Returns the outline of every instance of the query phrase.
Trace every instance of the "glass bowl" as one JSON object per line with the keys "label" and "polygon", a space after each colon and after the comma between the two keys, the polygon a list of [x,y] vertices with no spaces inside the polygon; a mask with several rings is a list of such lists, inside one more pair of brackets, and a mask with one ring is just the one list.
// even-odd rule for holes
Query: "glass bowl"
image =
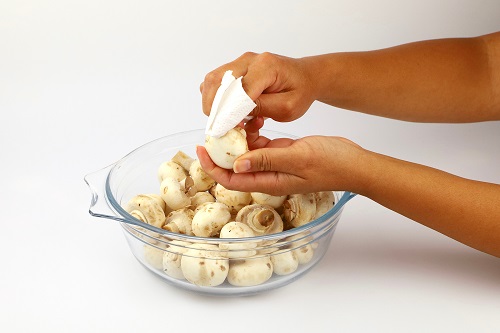
{"label": "glass bowl", "polygon": [[[203,128],[165,136],[137,148],[118,161],[98,171],[86,175],[85,180],[91,190],[92,196],[89,212],[92,216],[114,220],[119,222],[132,253],[145,268],[173,286],[202,294],[226,296],[249,295],[271,290],[288,284],[305,275],[322,259],[328,248],[342,213],[343,207],[355,194],[348,192],[333,192],[336,204],[322,216],[304,225],[273,234],[243,238],[228,238],[200,237],[171,232],[140,221],[127,212],[126,207],[130,199],[139,194],[159,193],[160,186],[157,174],[160,164],[171,159],[178,151],[182,151],[196,159],[195,147],[204,143],[205,136]],[[297,138],[293,135],[261,129],[261,134],[269,138]]]}

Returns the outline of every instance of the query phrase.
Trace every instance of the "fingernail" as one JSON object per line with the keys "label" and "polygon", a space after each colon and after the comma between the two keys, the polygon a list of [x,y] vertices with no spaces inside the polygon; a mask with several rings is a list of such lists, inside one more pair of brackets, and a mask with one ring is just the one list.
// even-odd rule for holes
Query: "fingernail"
{"label": "fingernail", "polygon": [[233,165],[233,170],[235,173],[239,173],[249,171],[251,167],[251,165],[250,160],[245,159],[243,160],[237,160]]}

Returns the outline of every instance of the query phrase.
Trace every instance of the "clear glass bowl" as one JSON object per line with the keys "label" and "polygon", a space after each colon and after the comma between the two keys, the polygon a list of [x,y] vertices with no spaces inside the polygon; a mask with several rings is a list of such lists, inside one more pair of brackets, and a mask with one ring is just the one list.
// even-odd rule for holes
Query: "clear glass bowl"
{"label": "clear glass bowl", "polygon": [[[204,143],[204,130],[200,129],[166,136],[139,147],[118,161],[101,170],[86,175],[85,180],[93,193],[89,212],[92,216],[116,220],[121,224],[126,239],[133,254],[142,265],[171,285],[191,291],[204,294],[227,296],[255,294],[284,286],[296,280],[312,269],[322,258],[328,248],[344,206],[355,194],[348,192],[334,192],[335,204],[327,213],[310,223],[275,234],[245,238],[220,239],[191,236],[170,232],[139,221],[130,215],[125,209],[126,205],[131,198],[139,194],[158,193],[160,187],[157,175],[158,168],[161,163],[170,159],[180,150],[196,159],[195,147]],[[207,276],[193,284],[185,279],[180,267],[182,261],[182,268],[199,273],[202,265]],[[293,135],[265,130],[261,130],[261,134],[272,139],[282,137],[295,138]]]}

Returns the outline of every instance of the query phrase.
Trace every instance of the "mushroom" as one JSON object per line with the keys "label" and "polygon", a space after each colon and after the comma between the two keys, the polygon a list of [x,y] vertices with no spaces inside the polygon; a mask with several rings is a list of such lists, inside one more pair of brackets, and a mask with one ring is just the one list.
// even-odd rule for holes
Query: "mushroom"
{"label": "mushroom", "polygon": [[209,237],[217,235],[225,224],[229,222],[231,218],[230,210],[225,204],[218,202],[207,202],[199,207],[195,212],[192,222],[192,230],[195,235],[201,237]]}
{"label": "mushroom", "polygon": [[296,194],[290,195],[288,199],[283,203],[284,209],[284,220],[289,226],[294,227],[298,227],[308,223],[313,220],[316,213],[316,199],[314,193],[308,193],[306,194]]}
{"label": "mushroom", "polygon": [[277,233],[283,231],[283,222],[279,214],[271,207],[266,205],[256,204],[252,204],[244,207],[240,210],[236,216],[235,220],[243,223],[248,225],[254,232],[256,236],[261,236],[261,235]]}
{"label": "mushroom", "polygon": [[[224,252],[225,256],[229,258],[241,258],[253,256],[257,253],[253,249],[258,245],[254,242],[242,242],[240,241],[231,243],[227,242],[223,242],[219,243],[219,248],[228,252]],[[226,223],[221,229],[219,237],[224,239],[229,238],[240,238],[251,237],[255,236],[253,230],[247,225],[240,222],[233,222]]]}
{"label": "mushroom", "polygon": [[234,161],[240,156],[248,151],[248,144],[246,140],[246,133],[244,129],[240,127],[235,127],[227,132],[226,134],[219,138],[213,137],[207,135],[205,139],[205,147],[209,155],[215,164],[222,168],[228,169],[232,169]]}
{"label": "mushroom", "polygon": [[181,267],[181,262],[182,254],[188,251],[190,243],[182,241],[177,240],[173,240],[167,246],[163,254],[162,263],[162,268],[165,274],[171,277],[178,279],[185,279]]}
{"label": "mushroom", "polygon": [[166,219],[165,215],[164,206],[156,195],[139,194],[130,199],[128,203],[126,208],[127,212],[135,218],[143,222],[154,226],[160,228],[162,227]]}
{"label": "mushroom", "polygon": [[147,244],[145,244],[144,247],[144,259],[145,261],[156,269],[162,269],[163,267],[163,250]]}
{"label": "mushroom", "polygon": [[229,271],[229,260],[221,256],[218,246],[213,244],[192,244],[188,250],[183,253],[181,260],[181,269],[184,277],[190,282],[199,286],[216,286],[222,284],[225,280]]}
{"label": "mushroom", "polygon": [[271,278],[273,271],[273,265],[268,255],[263,257],[255,257],[238,260],[231,260],[229,267],[229,271],[227,276],[227,280],[231,285],[238,286],[253,286],[261,284],[265,282]]}
{"label": "mushroom", "polygon": [[316,201],[316,211],[315,215],[312,219],[316,219],[322,216],[334,206],[335,202],[335,197],[333,192],[331,191],[326,191],[322,192],[318,192],[314,193]]}
{"label": "mushroom", "polygon": [[196,188],[198,192],[207,191],[215,184],[215,180],[212,179],[202,168],[199,160],[195,160],[190,166],[189,171],[189,175],[193,180]]}
{"label": "mushroom", "polygon": [[290,243],[290,247],[294,253],[297,257],[299,264],[304,264],[309,262],[313,258],[314,254],[314,249],[317,245],[315,243],[311,243],[313,238],[302,233],[288,237],[287,239]]}
{"label": "mushroom", "polygon": [[215,198],[208,192],[198,192],[192,197],[191,198],[191,203],[190,207],[194,210],[202,204],[208,202],[215,202]]}
{"label": "mushroom", "polygon": [[299,261],[295,251],[285,250],[281,250],[274,253],[270,256],[271,261],[273,265],[273,270],[275,274],[280,275],[287,275],[292,273],[296,271],[299,265]]}
{"label": "mushroom", "polygon": [[256,192],[252,192],[251,195],[252,199],[252,203],[259,204],[268,205],[275,209],[276,209],[280,208],[283,204],[287,197],[286,195],[280,196],[275,196],[264,193]]}
{"label": "mushroom", "polygon": [[187,235],[194,235],[191,225],[194,214],[193,210],[185,207],[171,212],[166,216],[165,224],[162,228],[171,232],[179,233]]}
{"label": "mushroom", "polygon": [[247,205],[251,203],[251,197],[250,193],[238,191],[230,190],[226,188],[220,184],[216,184],[214,191],[214,196],[218,202],[223,203],[229,207],[232,215],[238,214],[238,211]]}
{"label": "mushroom", "polygon": [[191,165],[195,160],[191,157],[182,151],[179,150],[172,158],[171,161],[176,163],[182,167],[185,171],[189,171]]}
{"label": "mushroom", "polygon": [[165,177],[160,185],[160,195],[165,202],[168,207],[172,210],[176,210],[185,207],[189,206],[191,202],[190,198],[186,192],[186,190],[182,184],[174,178],[170,177]]}
{"label": "mushroom", "polygon": [[181,181],[183,179],[187,176],[187,171],[180,165],[172,161],[168,161],[161,163],[161,164],[158,169],[158,178],[161,183],[166,177],[170,177],[176,179],[177,181]]}

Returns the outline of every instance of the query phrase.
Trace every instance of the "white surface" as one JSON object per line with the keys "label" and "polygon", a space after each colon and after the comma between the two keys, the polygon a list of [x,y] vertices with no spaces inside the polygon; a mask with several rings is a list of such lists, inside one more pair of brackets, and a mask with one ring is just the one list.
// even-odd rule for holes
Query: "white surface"
{"label": "white surface", "polygon": [[[0,1],[0,110],[3,124],[0,133],[2,230],[0,234],[0,332],[171,332],[175,331],[240,332],[500,332],[500,261],[469,248],[386,209],[361,196],[354,199],[347,205],[326,257],[310,274],[290,285],[270,293],[252,297],[224,299],[202,297],[174,289],[150,274],[132,257],[117,222],[92,218],[87,212],[91,196],[83,180],[84,175],[108,165],[140,145],[170,133],[204,127],[207,118],[201,113],[198,87],[207,72],[247,51],[269,51],[294,57],[329,52],[374,49],[422,39],[456,36],[471,36],[500,30],[500,2],[496,0],[348,1],[143,1]],[[345,136],[370,149],[404,159],[426,164],[466,177],[500,183],[499,122],[464,125],[411,124],[373,117],[314,104],[308,115],[293,124],[268,123],[265,127],[301,135],[320,134]]]}

